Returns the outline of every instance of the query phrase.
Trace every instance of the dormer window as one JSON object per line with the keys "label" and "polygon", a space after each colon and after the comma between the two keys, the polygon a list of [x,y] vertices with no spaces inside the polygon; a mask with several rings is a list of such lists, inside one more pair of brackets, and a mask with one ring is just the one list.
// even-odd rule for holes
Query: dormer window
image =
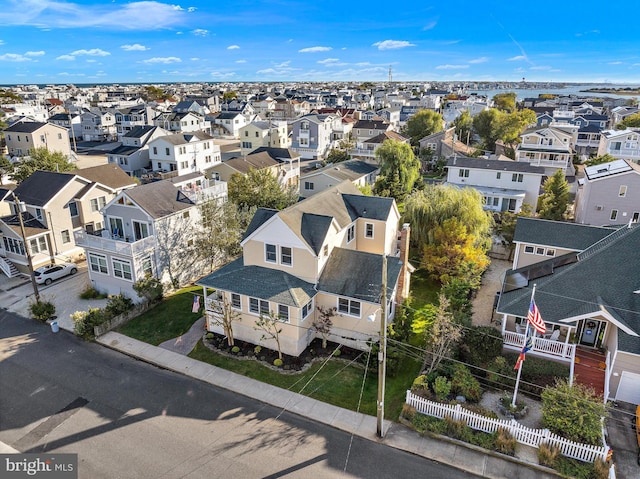
{"label": "dormer window", "polygon": [[355,234],[355,225],[350,225],[347,231],[347,243],[349,243],[354,240]]}

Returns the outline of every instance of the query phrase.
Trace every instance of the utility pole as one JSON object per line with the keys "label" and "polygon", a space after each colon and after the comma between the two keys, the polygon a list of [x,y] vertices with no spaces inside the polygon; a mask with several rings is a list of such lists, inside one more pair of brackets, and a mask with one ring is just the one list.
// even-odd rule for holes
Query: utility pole
{"label": "utility pole", "polygon": [[19,221],[23,243],[30,273],[30,277],[34,291],[34,295],[37,303],[40,303],[40,297],[38,287],[36,282],[34,273],[32,260],[29,247],[27,244],[24,223],[19,199],[15,193],[13,193],[14,201]]}
{"label": "utility pole", "polygon": [[387,318],[387,259],[386,252],[383,252],[382,273],[381,311],[380,332],[380,340],[378,356],[378,387],[377,410],[377,434],[380,438],[384,438],[384,403],[385,387],[386,365],[386,346],[387,340],[386,336]]}

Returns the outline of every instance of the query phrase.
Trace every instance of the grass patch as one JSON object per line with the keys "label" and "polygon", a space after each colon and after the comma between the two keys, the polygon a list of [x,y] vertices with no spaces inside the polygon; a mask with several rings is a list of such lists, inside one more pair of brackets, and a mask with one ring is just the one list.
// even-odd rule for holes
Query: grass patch
{"label": "grass patch", "polygon": [[118,332],[125,335],[156,346],[167,340],[177,337],[187,332],[194,322],[201,317],[202,313],[192,313],[193,292],[202,293],[202,287],[194,286],[180,290],[151,309],[117,329]]}
{"label": "grass patch", "polygon": [[438,300],[438,295],[441,289],[440,283],[430,278],[428,273],[425,268],[418,268],[411,276],[411,296],[412,300],[411,307],[417,310],[428,304],[437,304]]}
{"label": "grass patch", "polygon": [[[306,371],[296,374],[282,374],[255,361],[230,358],[212,351],[199,341],[189,357],[284,389],[288,389],[323,402],[351,410],[358,410],[358,403],[365,371],[361,365],[348,365],[344,361],[332,359],[322,368],[323,361],[316,362]],[[387,378],[385,392],[385,417],[391,420],[397,420],[404,404],[406,391],[419,369],[419,364],[408,359],[396,376]],[[376,416],[377,376],[369,374],[366,379],[359,412],[370,415]],[[313,381],[307,384],[313,376]]]}

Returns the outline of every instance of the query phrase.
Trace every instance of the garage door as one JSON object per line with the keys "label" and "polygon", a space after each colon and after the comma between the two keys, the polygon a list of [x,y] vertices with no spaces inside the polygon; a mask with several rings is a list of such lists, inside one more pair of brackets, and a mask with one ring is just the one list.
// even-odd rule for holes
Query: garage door
{"label": "garage door", "polygon": [[631,373],[626,371],[622,373],[619,385],[616,394],[616,401],[621,401],[633,404],[640,404],[640,374]]}

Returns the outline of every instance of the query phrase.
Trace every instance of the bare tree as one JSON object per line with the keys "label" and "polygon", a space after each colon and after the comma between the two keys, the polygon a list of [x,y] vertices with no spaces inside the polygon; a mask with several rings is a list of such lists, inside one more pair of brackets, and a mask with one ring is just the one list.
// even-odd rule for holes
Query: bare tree
{"label": "bare tree", "polygon": [[282,354],[280,340],[280,335],[282,331],[280,325],[282,321],[278,315],[271,311],[267,315],[261,314],[259,320],[255,322],[254,328],[263,332],[261,339],[263,340],[267,339],[271,339],[275,341],[277,347],[279,360],[282,360]]}
{"label": "bare tree", "polygon": [[335,316],[337,312],[337,307],[327,308],[323,308],[322,306],[318,306],[317,309],[319,311],[319,315],[315,321],[313,321],[312,326],[316,332],[320,334],[322,338],[322,347],[325,348],[327,347],[327,340],[333,325],[331,318]]}
{"label": "bare tree", "polygon": [[240,313],[232,308],[231,302],[229,301],[228,296],[222,293],[221,297],[219,297],[217,301],[213,301],[212,306],[212,314],[209,319],[215,324],[222,326],[229,346],[234,346],[233,323],[241,317]]}
{"label": "bare tree", "polygon": [[449,310],[449,300],[441,293],[439,296],[439,303],[432,318],[428,325],[424,330],[427,354],[423,363],[422,370],[426,373],[436,370],[443,358],[449,355],[452,345],[460,340],[462,332],[462,326],[454,321],[453,315]]}

